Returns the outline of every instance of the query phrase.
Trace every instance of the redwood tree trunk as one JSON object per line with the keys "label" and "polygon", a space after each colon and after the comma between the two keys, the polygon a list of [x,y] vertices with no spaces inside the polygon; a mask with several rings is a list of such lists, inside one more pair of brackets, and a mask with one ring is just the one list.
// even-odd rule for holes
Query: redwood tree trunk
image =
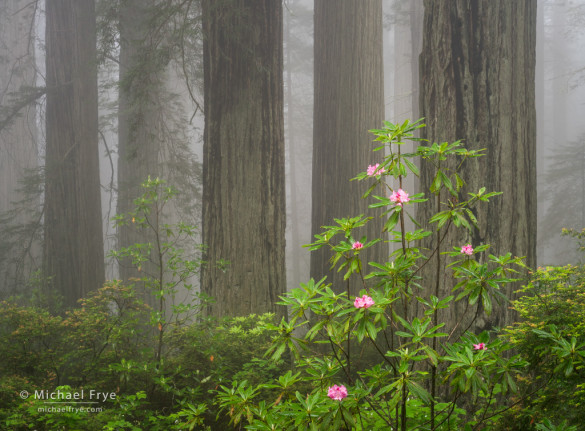
{"label": "redwood tree trunk", "polygon": [[[369,240],[380,237],[384,221],[367,208],[370,201],[361,198],[365,190],[364,183],[349,180],[358,173],[367,169],[368,165],[382,161],[383,154],[373,152],[373,135],[367,131],[383,126],[384,113],[382,35],[382,0],[346,0],[342,2],[334,2],[327,0],[315,0],[315,13],[314,84],[315,88],[314,117],[312,200],[312,235],[322,232],[321,226],[334,224],[334,218],[354,217],[363,214],[376,217],[358,235],[366,235]],[[329,271],[331,252],[323,248],[311,253],[311,276],[317,280],[326,275],[337,291],[344,290],[343,274]],[[364,264],[371,261],[385,262],[388,254],[383,243],[362,253]],[[351,287],[354,292],[364,286],[356,278]]]}
{"label": "redwood tree trunk", "polygon": [[[423,47],[420,59],[420,109],[427,125],[421,134],[432,143],[462,139],[468,149],[486,148],[486,156],[466,161],[461,177],[468,182],[462,193],[467,198],[467,191],[477,192],[484,185],[488,191],[502,191],[503,195],[492,198],[487,206],[478,207],[479,230],[470,236],[464,233],[451,233],[443,240],[450,251],[452,246],[491,244],[489,252],[496,255],[509,252],[517,256],[526,256],[526,264],[534,267],[536,260],[536,143],[535,76],[536,4],[534,0],[454,0],[449,2],[425,1],[425,14]],[[511,322],[511,311],[505,305],[496,310],[488,322],[478,322],[478,326],[500,326]],[[426,220],[437,211],[434,196],[427,204],[420,206],[419,220]],[[435,171],[423,163],[421,174],[421,186],[427,191]],[[449,281],[449,271],[443,267],[439,272],[445,281],[443,295],[449,295],[453,283]],[[429,285],[434,285],[436,268],[427,264],[424,276]],[[444,319],[457,319],[460,310],[453,309]],[[514,285],[510,285],[505,293],[513,299]]]}
{"label": "redwood tree trunk", "polygon": [[[36,104],[29,94],[36,83],[34,37],[35,7],[26,0],[11,0],[0,3],[0,81],[0,230],[0,291],[15,293],[15,289],[23,288],[32,270],[41,266],[36,262],[40,249],[36,236],[30,228],[39,222],[39,203],[38,196],[31,196],[21,192],[23,187],[21,183],[27,176],[27,171],[38,168],[37,128]],[[5,220],[6,212],[10,212],[9,219]]]}
{"label": "redwood tree trunk", "polygon": [[[196,2],[187,6],[158,0],[121,0],[119,8],[120,40],[120,77],[118,123],[118,189],[117,212],[121,214],[134,210],[134,200],[146,192],[141,185],[150,177],[163,179],[178,192],[178,197],[166,206],[162,222],[171,224],[180,221],[189,223],[198,218],[193,208],[198,196],[200,184],[194,157],[189,148],[194,128],[190,123],[193,118],[187,89],[184,81],[188,73],[183,61],[188,62],[193,52],[193,46],[182,37],[196,29],[187,28],[192,21]],[[130,259],[119,260],[120,278],[126,281],[133,279],[136,287],[143,288],[143,282],[136,280],[146,277],[159,279],[158,257],[152,252],[150,258],[141,264],[140,272]],[[138,229],[132,224],[118,226],[118,247],[128,247],[138,244],[155,244],[155,233],[148,229]],[[144,299],[151,305],[158,304],[159,300],[147,291]],[[189,253],[194,249],[194,245],[184,252]]]}
{"label": "redwood tree trunk", "polygon": [[[117,214],[123,214],[135,209],[133,201],[144,194],[144,189],[140,186],[150,176],[154,179],[160,176],[159,155],[161,151],[160,134],[160,113],[162,109],[159,102],[163,85],[162,69],[155,59],[154,48],[149,46],[148,30],[147,26],[154,0],[123,0],[120,4],[120,40],[119,69],[120,81],[118,119],[118,181]],[[135,244],[154,243],[152,231],[136,229],[133,225],[123,225],[118,227],[118,248],[131,246]],[[119,272],[121,280],[139,279],[146,274],[156,277],[157,269],[151,261],[143,262],[143,272],[138,272],[129,258],[119,261]],[[147,293],[145,300],[151,305],[156,305],[156,300]],[[136,280],[134,284],[142,284]]]}
{"label": "redwood tree trunk", "polygon": [[[234,0],[219,2],[205,0],[203,4],[204,19],[205,127],[203,189],[203,242],[207,248],[206,256],[207,264],[202,273],[202,290],[217,300],[210,313],[218,316],[235,315],[273,311],[283,315],[284,309],[275,304],[286,289],[285,276],[285,213],[283,95],[282,8],[281,2],[269,0]],[[230,263],[225,270],[215,263],[221,258]]]}
{"label": "redwood tree trunk", "polygon": [[46,3],[46,79],[47,86],[46,117],[45,256],[45,275],[52,277],[51,284],[64,297],[65,306],[74,306],[79,298],[102,285],[104,278],[104,259],[101,212],[98,147],[97,75],[95,5],[93,0],[51,0]]}

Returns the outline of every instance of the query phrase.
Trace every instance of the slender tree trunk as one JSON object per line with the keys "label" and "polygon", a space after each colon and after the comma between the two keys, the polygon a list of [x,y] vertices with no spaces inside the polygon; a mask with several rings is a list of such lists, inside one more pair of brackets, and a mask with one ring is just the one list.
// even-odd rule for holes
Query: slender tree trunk
{"label": "slender tree trunk", "polygon": [[288,267],[288,284],[295,288],[301,281],[301,265],[300,260],[301,256],[299,250],[302,245],[301,241],[300,228],[301,218],[299,213],[298,196],[297,190],[299,185],[297,175],[297,165],[296,158],[299,150],[296,139],[295,128],[295,116],[296,102],[293,95],[293,82],[292,73],[293,65],[291,59],[291,14],[289,11],[286,15],[286,88],[287,110],[287,131],[288,149],[287,155],[289,163],[289,175],[288,184],[290,188],[290,204],[288,214],[293,215],[286,221],[290,228],[290,236],[291,242],[286,244],[290,251],[287,261],[291,263]]}
{"label": "slender tree trunk", "polygon": [[[178,191],[179,196],[167,206],[161,223],[192,222],[200,217],[195,216],[194,203],[198,198],[199,172],[189,147],[194,129],[190,123],[194,106],[190,105],[193,87],[187,87],[188,64],[193,47],[185,39],[185,32],[196,31],[186,27],[197,7],[196,2],[182,3],[180,10],[174,3],[155,0],[121,0],[119,16],[120,28],[120,76],[118,126],[118,195],[117,210],[118,214],[130,212],[135,208],[134,201],[146,191],[140,186],[150,177],[163,179]],[[120,277],[124,280],[148,277],[157,280],[160,268],[154,253],[138,270],[129,259],[119,262]],[[118,242],[120,247],[128,247],[137,244],[154,244],[154,233],[146,229],[139,230],[133,224],[118,227]],[[156,305],[159,301],[147,293],[146,298],[150,305]]]}
{"label": "slender tree trunk", "polygon": [[[455,0],[447,2],[425,1],[425,17],[423,47],[420,61],[421,97],[420,101],[421,113],[427,125],[422,134],[432,143],[462,139],[469,149],[487,148],[485,157],[468,160],[463,167],[462,177],[468,182],[462,195],[485,186],[488,191],[503,191],[503,195],[491,199],[489,205],[478,207],[479,230],[470,236],[465,234],[449,234],[443,242],[447,248],[471,243],[474,247],[486,243],[491,244],[490,253],[497,255],[508,251],[517,256],[526,256],[526,264],[534,267],[536,256],[536,156],[535,75],[536,2],[532,0]],[[477,322],[476,327],[501,326],[511,322],[512,315],[506,304],[493,312],[488,322]],[[425,221],[438,210],[435,199],[430,199],[427,205],[421,205],[418,220]],[[421,173],[421,186],[427,191],[435,171],[424,164]],[[450,294],[453,283],[449,280],[449,270],[442,267],[438,273],[444,280],[442,296]],[[428,285],[435,285],[435,265],[427,265],[423,280],[428,280]],[[439,321],[457,321],[463,310],[454,308],[450,316],[440,316]],[[509,285],[504,293],[510,298],[514,298],[514,286]]]}
{"label": "slender tree trunk", "polygon": [[[423,4],[422,0],[401,0],[396,2],[397,18],[394,27],[394,50],[395,60],[394,87],[396,91],[393,104],[394,110],[392,122],[401,123],[407,120],[413,121],[420,118],[418,105],[419,83],[418,75],[419,71],[418,63],[420,51],[422,44],[422,36]],[[413,192],[418,189],[418,178],[414,175],[409,175],[401,181],[405,190]],[[400,146],[403,153],[415,152],[418,143],[413,142],[406,142]],[[408,230],[415,230],[415,225],[407,217],[404,224]],[[398,180],[394,180],[391,185],[395,188],[399,187]],[[399,248],[399,243],[391,244],[392,249]]]}
{"label": "slender tree trunk", "polygon": [[[384,114],[382,36],[382,4],[380,0],[348,0],[341,2],[317,0],[315,4],[315,45],[314,52],[315,64],[314,83],[315,87],[312,198],[312,235],[322,232],[322,226],[334,224],[334,218],[352,217],[362,214],[376,217],[358,235],[373,239],[381,235],[383,223],[381,218],[367,208],[369,202],[362,198],[365,184],[350,181],[356,174],[367,169],[368,165],[382,161],[382,155],[373,152],[373,136],[368,131],[382,126]],[[329,271],[331,251],[323,248],[311,253],[311,277],[319,279],[326,275],[337,291],[345,290],[346,286],[342,279],[343,274]],[[368,261],[383,261],[387,258],[386,245],[379,244],[362,255],[365,267]],[[351,285],[351,291],[355,293],[364,285],[355,278]]]}
{"label": "slender tree trunk", "polygon": [[[0,92],[0,123],[8,122],[0,126],[0,229],[17,230],[23,234],[26,230],[25,225],[39,220],[33,216],[38,210],[38,200],[32,204],[31,197],[21,191],[28,170],[32,170],[38,167],[36,106],[34,102],[22,106],[31,94],[36,83],[35,56],[34,41],[35,7],[25,0],[11,0],[0,3]],[[39,253],[38,243],[30,236],[25,237],[20,234],[15,237],[3,231],[0,235],[0,290],[12,290],[16,288],[23,287]],[[9,219],[4,220],[4,215],[9,215]],[[7,119],[17,112],[12,119]]]}
{"label": "slender tree trunk", "polygon": [[[117,213],[122,214],[133,210],[135,206],[133,201],[145,192],[141,185],[149,177],[156,178],[160,176],[159,162],[160,144],[160,114],[161,108],[159,98],[163,83],[160,67],[153,57],[153,48],[149,46],[147,23],[155,0],[121,0],[120,5],[120,56],[120,78],[118,124],[118,182]],[[118,226],[118,247],[123,247],[154,242],[153,232],[137,230],[134,225]],[[146,274],[156,278],[157,269],[152,256],[152,260],[143,264],[139,273],[129,259],[120,261],[119,272],[121,280],[141,278]],[[157,301],[148,294],[145,298],[150,305],[156,305]]]}
{"label": "slender tree trunk", "polygon": [[290,189],[290,206],[287,210],[287,236],[286,240],[287,252],[287,285],[289,289],[297,288],[300,282],[306,282],[309,276],[310,258],[310,251],[302,246],[311,242],[311,200],[307,198],[311,192],[313,115],[313,2],[308,4],[302,0],[288,1],[283,9],[285,20],[285,41],[284,45],[285,63],[285,109],[285,117],[286,123],[285,138],[288,142],[288,149],[289,177],[286,184]]}
{"label": "slender tree trunk", "polygon": [[45,251],[45,275],[52,277],[51,284],[64,297],[65,306],[74,306],[79,298],[100,287],[104,280],[104,266],[99,173],[98,140],[96,37],[95,5],[93,0],[51,0],[46,3],[46,80],[47,84],[46,123]]}
{"label": "slender tree trunk", "polygon": [[539,203],[545,202],[544,185],[545,187],[544,177],[546,170],[545,163],[547,159],[546,157],[547,139],[545,134],[546,126],[546,111],[548,108],[545,103],[546,86],[545,73],[545,31],[544,8],[539,6],[537,13],[537,42],[535,60],[535,104],[537,108],[537,174],[538,212],[537,216],[538,220],[537,239],[537,265],[545,260],[546,250],[546,242],[542,235],[547,228],[543,223],[546,206]]}
{"label": "slender tree trunk", "polygon": [[[275,304],[286,289],[285,272],[285,210],[283,90],[282,4],[271,0],[234,0],[219,2],[204,0],[203,5],[204,16],[205,126],[203,188],[203,241],[207,248],[206,256],[207,264],[202,273],[202,290],[217,300],[210,313],[218,316],[235,315],[272,311],[283,315],[284,309]],[[220,258],[230,262],[226,269],[215,264]]]}

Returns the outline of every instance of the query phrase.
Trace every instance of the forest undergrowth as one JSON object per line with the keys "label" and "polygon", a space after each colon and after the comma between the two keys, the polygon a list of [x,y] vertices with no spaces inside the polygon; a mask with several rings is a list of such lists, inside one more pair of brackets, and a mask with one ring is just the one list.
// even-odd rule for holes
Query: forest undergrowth
{"label": "forest undergrowth", "polygon": [[[330,285],[326,278],[310,280],[280,298],[279,304],[288,309],[288,318],[277,321],[273,313],[218,319],[208,316],[205,309],[213,299],[197,293],[192,281],[203,265],[218,264],[201,261],[201,248],[188,252],[197,230],[183,223],[164,224],[164,210],[176,193],[159,179],[148,179],[133,211],[116,217],[115,221],[145,231],[153,241],[121,249],[112,256],[134,267],[138,276],[122,281],[110,281],[69,310],[46,310],[47,290],[11,298],[0,303],[0,428],[18,430],[329,430],[577,430],[585,421],[585,266],[527,268],[520,256],[490,254],[490,244],[472,243],[482,206],[498,198],[499,191],[468,190],[459,170],[466,160],[482,156],[482,150],[466,150],[461,142],[427,144],[414,136],[423,123],[407,121],[373,130],[379,158],[353,179],[364,183],[371,208],[381,210],[385,225],[378,238],[367,238],[359,233],[371,218],[363,215],[332,220],[308,247],[329,249],[332,269],[343,274],[344,285]],[[414,195],[401,188],[406,175],[419,175],[416,159],[433,165],[436,172],[429,190]],[[387,262],[364,262],[361,258],[364,249],[395,244]],[[504,307],[514,307],[518,321],[502,328],[485,324]],[[415,220],[414,205],[425,205],[432,198],[441,209],[425,223]],[[444,240],[452,229],[469,239],[453,245]],[[422,144],[414,153],[404,153],[401,145],[409,140]],[[507,286],[516,286],[517,299],[510,301],[505,294]],[[360,292],[349,291],[352,278],[359,280]],[[565,231],[580,242],[584,232]],[[441,275],[426,279],[430,267]],[[409,218],[415,229],[407,228]]]}

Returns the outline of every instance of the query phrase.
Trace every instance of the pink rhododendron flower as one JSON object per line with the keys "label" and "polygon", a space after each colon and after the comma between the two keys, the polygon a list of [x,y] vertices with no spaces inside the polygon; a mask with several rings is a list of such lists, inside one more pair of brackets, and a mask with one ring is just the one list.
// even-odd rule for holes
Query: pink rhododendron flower
{"label": "pink rhododendron flower", "polygon": [[357,308],[368,308],[373,305],[375,303],[371,297],[367,295],[363,295],[360,299],[360,297],[356,297],[354,302],[354,306]]}
{"label": "pink rhododendron flower", "polygon": [[405,190],[399,189],[396,191],[394,191],[390,197],[390,200],[398,205],[402,207],[402,204],[410,201],[409,194],[404,191]]}
{"label": "pink rhododendron flower", "polygon": [[363,248],[363,244],[361,242],[357,241],[353,243],[352,248],[354,250],[359,250]]}
{"label": "pink rhododendron flower", "polygon": [[367,175],[369,176],[380,175],[386,171],[384,168],[378,169],[379,167],[379,163],[374,164],[376,165],[369,165],[367,169]]}
{"label": "pink rhododendron flower", "polygon": [[334,385],[330,387],[329,386],[327,396],[332,399],[335,400],[340,401],[348,396],[347,388],[343,385],[337,386],[339,385]]}
{"label": "pink rhododendron flower", "polygon": [[470,244],[467,244],[461,248],[461,253],[470,256],[473,254],[474,250]]}
{"label": "pink rhododendron flower", "polygon": [[480,343],[478,344],[473,344],[474,350],[487,350],[485,343]]}

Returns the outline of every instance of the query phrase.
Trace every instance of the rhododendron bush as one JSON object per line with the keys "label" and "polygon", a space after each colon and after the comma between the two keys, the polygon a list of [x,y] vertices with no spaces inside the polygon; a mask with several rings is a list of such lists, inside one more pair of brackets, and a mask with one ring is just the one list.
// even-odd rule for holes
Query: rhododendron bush
{"label": "rhododendron bush", "polygon": [[[198,312],[211,300],[199,295],[190,303],[175,304],[167,315],[162,303],[173,299],[178,281],[197,271],[200,261],[182,250],[174,240],[180,236],[191,239],[195,228],[185,224],[149,224],[148,217],[175,194],[159,180],[148,180],[134,211],[117,216],[115,221],[153,230],[159,242],[159,279],[146,274],[125,284],[115,280],[80,301],[80,307],[55,316],[34,304],[41,297],[0,302],[0,429],[52,429],[167,430],[171,429],[326,430],[580,430],[585,420],[585,267],[539,268],[528,272],[520,258],[505,254],[498,257],[489,253],[489,244],[478,243],[476,213],[498,195],[496,191],[468,190],[457,168],[468,158],[481,156],[481,151],[467,151],[460,142],[423,144],[413,153],[403,151],[403,141],[419,141],[413,134],[423,124],[406,122],[399,125],[389,123],[374,131],[376,147],[369,165],[353,179],[364,184],[364,197],[385,221],[377,239],[363,236],[370,217],[362,215],[334,220],[316,236],[310,250],[324,248],[331,253],[331,270],[342,274],[340,283],[311,279],[281,298],[280,304],[287,308],[288,318],[278,322],[273,314],[235,317],[218,322]],[[45,400],[27,396],[46,389],[73,394],[85,389],[116,393],[102,411],[91,414],[45,412]],[[406,175],[419,175],[415,157],[436,167],[429,190],[419,193],[406,187]],[[501,330],[486,331],[495,307],[514,307],[523,320]],[[112,254],[130,259],[139,269],[148,256],[146,244],[136,244]],[[442,204],[430,220],[415,220],[415,205],[427,205],[430,198]],[[517,300],[508,302],[502,287],[519,279],[524,285]],[[387,262],[367,262],[368,247],[388,247]],[[146,306],[138,282],[158,295],[158,307]],[[581,242],[585,233],[564,231]],[[414,230],[407,229],[407,217],[413,220]],[[430,250],[426,244],[439,244]],[[457,228],[457,235],[446,235]],[[449,314],[454,320],[442,321]]]}
{"label": "rhododendron bush", "polygon": [[[380,208],[384,219],[384,231],[376,238],[363,238],[361,231],[371,218],[363,215],[335,220],[331,226],[325,226],[308,247],[312,250],[327,248],[331,253],[331,269],[342,273],[347,284],[331,285],[326,278],[308,281],[282,298],[281,305],[288,307],[289,318],[273,328],[278,334],[267,354],[275,361],[287,351],[294,359],[291,370],[276,381],[254,386],[243,381],[220,387],[218,395],[224,412],[231,415],[232,423],[251,430],[292,429],[428,430],[493,429],[501,415],[524,398],[518,391],[518,375],[526,370],[528,363],[510,349],[514,345],[494,332],[474,332],[478,318],[488,322],[494,307],[509,307],[501,292],[505,284],[517,281],[526,273],[521,259],[507,254],[498,257],[488,253],[489,245],[470,242],[477,227],[475,207],[486,204],[499,193],[495,191],[465,189],[465,182],[457,169],[465,159],[482,156],[482,151],[466,150],[461,142],[422,144],[414,153],[405,153],[402,148],[404,141],[421,141],[413,135],[423,124],[406,121],[398,126],[385,121],[384,128],[373,130],[376,154],[382,154],[353,179],[364,182],[364,198],[371,200],[370,208]],[[430,190],[425,193],[414,193],[403,188],[405,176],[420,174],[414,159],[435,165],[435,174]],[[450,280],[455,289],[429,289],[438,283],[436,279],[422,279],[422,266],[435,264],[431,257],[439,254],[449,263],[442,279]],[[362,251],[381,242],[399,245],[386,262],[364,262]],[[434,241],[438,248],[426,251],[422,244],[423,239],[433,235],[442,238],[451,229],[461,229],[468,241],[455,245]],[[440,211],[424,223],[414,220],[414,205],[424,205],[430,197],[441,202]],[[438,312],[461,302],[468,305],[455,323],[438,321]],[[362,288],[358,295],[349,289],[351,277],[360,280]],[[276,390],[274,399],[260,401],[259,394],[266,389]],[[413,219],[416,230],[406,230],[406,217]]]}

